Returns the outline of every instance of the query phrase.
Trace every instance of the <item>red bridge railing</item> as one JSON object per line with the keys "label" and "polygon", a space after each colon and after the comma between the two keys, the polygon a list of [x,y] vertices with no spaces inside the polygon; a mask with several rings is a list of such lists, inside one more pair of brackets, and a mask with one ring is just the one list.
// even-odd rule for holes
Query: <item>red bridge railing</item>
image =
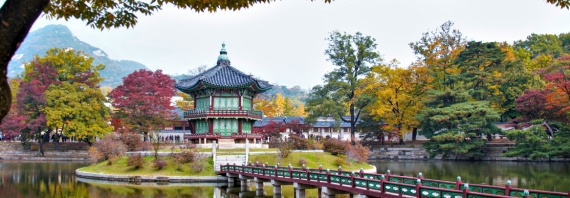
{"label": "red bridge railing", "polygon": [[364,173],[362,169],[358,172],[343,171],[339,166],[339,170],[310,169],[303,166],[302,168],[294,168],[290,166],[282,167],[278,165],[274,166],[256,163],[248,165],[221,165],[219,174],[231,173],[232,174],[243,174],[249,176],[288,182],[296,182],[318,186],[324,186],[348,192],[360,194],[364,194],[377,197],[391,197],[414,196],[418,198],[422,197],[453,198],[461,197],[466,198],[480,198],[484,197],[505,198],[511,197],[538,198],[570,198],[570,191],[566,193],[535,190],[529,190],[518,188],[513,188],[509,181],[506,186],[496,186],[477,184],[472,184],[462,183],[460,176],[455,182],[422,178],[421,172],[418,177],[400,176],[391,175],[390,173],[382,174]]}

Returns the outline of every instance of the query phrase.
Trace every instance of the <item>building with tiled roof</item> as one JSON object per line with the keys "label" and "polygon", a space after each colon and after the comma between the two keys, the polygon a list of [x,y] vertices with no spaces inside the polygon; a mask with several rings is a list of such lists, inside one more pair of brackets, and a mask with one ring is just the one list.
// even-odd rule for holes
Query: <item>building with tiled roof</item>
{"label": "building with tiled roof", "polygon": [[225,48],[225,44],[222,44],[222,48],[218,57],[217,65],[193,77],[179,81],[174,86],[181,91],[194,97],[194,109],[185,111],[183,117],[190,123],[191,133],[184,136],[185,138],[196,144],[210,143],[214,141],[218,141],[221,147],[234,148],[234,144],[239,143],[244,143],[246,139],[255,142],[261,140],[262,136],[258,134],[253,134],[252,129],[255,121],[262,119],[263,112],[253,110],[253,98],[258,94],[267,91],[273,87],[266,81],[255,78],[240,71],[232,66]]}

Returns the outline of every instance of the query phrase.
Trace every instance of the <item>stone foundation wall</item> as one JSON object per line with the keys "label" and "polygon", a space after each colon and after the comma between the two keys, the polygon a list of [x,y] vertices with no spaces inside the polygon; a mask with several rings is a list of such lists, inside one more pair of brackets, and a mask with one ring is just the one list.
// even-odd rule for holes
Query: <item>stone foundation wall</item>
{"label": "stone foundation wall", "polygon": [[62,150],[58,151],[52,150],[46,150],[43,157],[39,151],[29,151],[25,150],[20,142],[0,142],[0,160],[15,161],[89,161],[90,159],[87,150]]}

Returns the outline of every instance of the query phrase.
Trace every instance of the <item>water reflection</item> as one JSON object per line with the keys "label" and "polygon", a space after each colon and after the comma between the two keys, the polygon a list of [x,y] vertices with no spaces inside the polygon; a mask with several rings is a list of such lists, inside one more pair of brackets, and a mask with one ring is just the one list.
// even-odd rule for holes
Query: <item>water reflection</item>
{"label": "water reflection", "polygon": [[[199,184],[195,183],[185,184],[170,183],[166,185],[159,185],[152,183],[146,183],[138,185],[121,182],[106,182],[77,178],[73,175],[75,170],[88,164],[80,163],[36,163],[0,162],[0,197],[49,198],[72,197],[126,197],[130,198],[151,197],[273,197],[273,187],[267,182],[263,187],[260,192],[252,182],[240,187],[239,180],[234,185],[222,184]],[[475,183],[482,183],[496,185],[505,185],[507,180],[511,180],[515,187],[567,192],[570,186],[570,165],[562,163],[489,162],[428,162],[422,161],[416,162],[412,161],[400,162],[387,161],[374,163],[380,172],[384,172],[389,168],[393,174],[400,175],[417,176],[418,172],[422,172],[424,177],[437,179],[454,181],[457,176],[461,176],[464,182]],[[281,195],[275,197],[294,198],[294,190],[292,185],[283,185]],[[318,189],[307,189],[305,197],[317,197]]]}

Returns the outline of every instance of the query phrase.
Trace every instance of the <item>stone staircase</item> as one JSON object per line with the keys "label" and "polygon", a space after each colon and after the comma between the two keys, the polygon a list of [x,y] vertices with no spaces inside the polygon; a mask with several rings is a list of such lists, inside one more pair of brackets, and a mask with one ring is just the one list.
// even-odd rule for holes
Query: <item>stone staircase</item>
{"label": "stone staircase", "polygon": [[240,165],[245,164],[246,156],[244,155],[224,155],[220,156],[216,156],[215,163],[215,171],[220,171],[220,165],[224,165],[228,164],[228,163],[233,165],[235,163],[236,165]]}

